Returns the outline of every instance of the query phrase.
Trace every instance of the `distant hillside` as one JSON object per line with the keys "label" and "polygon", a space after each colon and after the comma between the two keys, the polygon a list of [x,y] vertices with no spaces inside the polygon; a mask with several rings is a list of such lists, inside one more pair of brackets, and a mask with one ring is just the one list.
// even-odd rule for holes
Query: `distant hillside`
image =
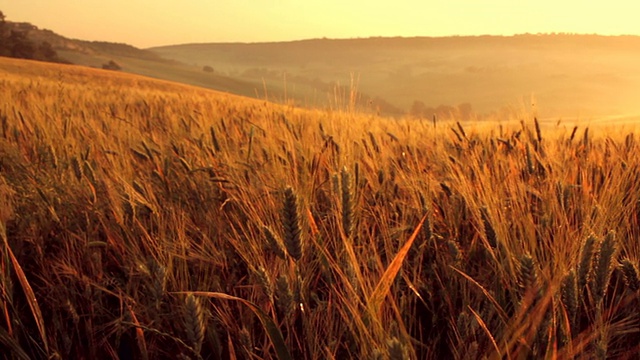
{"label": "distant hillside", "polygon": [[[263,83],[235,79],[218,73],[206,73],[203,68],[184,64],[174,60],[168,60],[153,52],[137,48],[128,44],[97,41],[90,41],[66,38],[50,30],[39,28],[31,23],[6,21],[4,30],[7,35],[13,30],[35,47],[46,43],[46,48],[55,51],[55,56],[59,61],[92,67],[100,68],[109,63],[116,64],[122,71],[167,80],[178,82],[251,97],[262,97]],[[282,91],[273,88],[269,91],[278,98],[282,98]]]}
{"label": "distant hillside", "polygon": [[469,108],[482,113],[491,112],[509,105],[532,107],[532,99],[543,116],[592,116],[625,114],[635,109],[640,86],[640,38],[633,36],[612,36],[550,34],[546,35],[492,36],[429,38],[376,38],[339,40],[321,39],[276,43],[228,43],[190,44],[149,48],[160,56],[195,65],[209,64],[222,73],[248,80],[262,80],[269,86],[287,81],[289,88],[323,88],[338,83],[345,85],[355,78],[359,90],[372,96],[385,99],[396,106],[419,115],[426,115],[438,108]]}
{"label": "distant hillside", "polygon": [[401,115],[405,112],[380,97],[371,96],[361,92],[352,92],[356,88],[347,83],[341,84],[297,78],[289,79],[276,75],[278,81],[273,81],[273,74],[254,71],[254,76],[247,77],[223,71],[207,63],[196,64],[166,58],[152,51],[137,48],[128,44],[97,41],[90,41],[66,38],[50,30],[39,28],[32,24],[24,22],[19,23],[7,21],[7,32],[14,30],[31,43],[45,45],[42,49],[52,53],[51,58],[58,61],[98,68],[106,68],[218,90],[241,95],[301,106],[343,108],[354,107],[386,114]]}
{"label": "distant hillside", "polygon": [[10,30],[15,30],[24,33],[29,39],[35,43],[41,43],[46,42],[52,45],[53,48],[58,51],[69,51],[76,52],[88,55],[99,55],[99,54],[131,57],[153,61],[164,62],[174,62],[163,58],[157,54],[147,50],[143,50],[127,44],[71,39],[61,36],[50,30],[45,29],[41,29],[36,26],[29,23],[18,23],[7,21],[6,23]]}

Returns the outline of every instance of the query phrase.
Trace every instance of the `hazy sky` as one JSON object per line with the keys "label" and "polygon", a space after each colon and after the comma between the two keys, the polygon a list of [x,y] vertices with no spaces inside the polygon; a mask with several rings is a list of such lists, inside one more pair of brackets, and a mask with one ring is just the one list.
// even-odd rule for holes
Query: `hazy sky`
{"label": "hazy sky", "polygon": [[365,1],[331,0],[81,0],[0,0],[0,8],[10,21],[26,21],[69,37],[90,40],[124,42],[140,47],[199,42],[235,42],[278,41],[325,37],[332,38],[345,38],[379,36],[430,36],[495,34],[508,35],[518,33],[559,32],[640,35],[640,2],[625,0],[592,1],[586,0],[546,0],[524,1],[502,0],[421,0]]}

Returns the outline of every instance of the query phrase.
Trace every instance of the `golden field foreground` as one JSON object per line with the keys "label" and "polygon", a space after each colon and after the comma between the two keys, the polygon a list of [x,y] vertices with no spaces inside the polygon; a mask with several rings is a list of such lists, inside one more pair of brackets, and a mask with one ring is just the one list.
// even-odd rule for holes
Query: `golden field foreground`
{"label": "golden field foreground", "polygon": [[82,68],[0,59],[0,352],[8,359],[445,359],[632,358],[640,349],[640,281],[638,274],[640,251],[640,149],[634,127],[536,122],[531,116],[492,122],[466,123],[387,119],[352,112],[302,110],[134,76]]}

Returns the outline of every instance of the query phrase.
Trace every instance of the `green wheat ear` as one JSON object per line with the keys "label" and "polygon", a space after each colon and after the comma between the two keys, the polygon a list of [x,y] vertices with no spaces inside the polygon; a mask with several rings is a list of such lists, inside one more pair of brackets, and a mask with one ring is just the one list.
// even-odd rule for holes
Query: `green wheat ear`
{"label": "green wheat ear", "polygon": [[580,262],[578,266],[577,281],[578,291],[584,292],[587,285],[590,279],[591,275],[591,268],[595,247],[596,239],[594,234],[591,234],[585,241],[583,245],[580,258]]}
{"label": "green wheat ear", "polygon": [[607,289],[613,268],[613,262],[617,248],[615,232],[609,231],[600,245],[596,266],[594,270],[593,291],[594,300],[596,304],[600,304]]}
{"label": "green wheat ear", "polygon": [[202,345],[204,340],[206,325],[205,311],[200,299],[195,297],[193,294],[188,294],[185,300],[185,312],[184,323],[188,339],[195,352],[198,354],[201,352]]}
{"label": "green wheat ear", "polygon": [[631,291],[636,292],[640,289],[640,279],[637,267],[627,257],[620,262],[619,268],[623,275],[625,282],[627,286]]}
{"label": "green wheat ear", "polygon": [[255,271],[256,275],[257,276],[259,285],[263,288],[265,294],[269,299],[273,299],[274,294],[273,292],[273,288],[270,277],[266,270],[263,266],[259,266]]}
{"label": "green wheat ear", "polygon": [[497,236],[494,228],[491,224],[489,217],[488,212],[486,207],[481,207],[481,216],[484,228],[486,238],[489,244],[493,248],[497,248]]}
{"label": "green wheat ear", "polygon": [[287,187],[285,191],[285,198],[282,217],[284,230],[284,241],[286,249],[289,255],[297,262],[302,256],[302,245],[300,221],[300,217],[298,207],[298,200],[297,196],[291,187]]}
{"label": "green wheat ear", "polygon": [[564,279],[562,283],[561,292],[561,296],[562,302],[565,306],[569,319],[570,327],[572,335],[577,331],[577,315],[579,307],[579,296],[575,271],[571,270]]}
{"label": "green wheat ear", "polygon": [[398,338],[394,337],[387,341],[387,346],[389,354],[389,360],[404,360],[409,358],[406,346],[402,344]]}
{"label": "green wheat ear", "polygon": [[267,241],[266,248],[278,257],[284,260],[286,256],[281,242],[272,230],[267,226],[263,226],[263,232],[265,237]]}
{"label": "green wheat ear", "polygon": [[535,289],[537,277],[534,260],[530,254],[525,254],[520,260],[520,266],[518,274],[518,283],[520,298],[522,299],[528,291]]}
{"label": "green wheat ear", "polygon": [[294,308],[294,298],[288,279],[284,275],[280,275],[276,281],[276,304],[280,311],[287,316],[293,312]]}
{"label": "green wheat ear", "polygon": [[165,295],[166,287],[166,268],[160,264],[153,258],[148,261],[148,265],[150,277],[150,291],[151,299],[155,306],[156,310],[159,310]]}
{"label": "green wheat ear", "polygon": [[447,247],[450,255],[456,264],[462,261],[462,253],[458,244],[455,240],[448,240],[447,243]]}
{"label": "green wheat ear", "polygon": [[351,236],[353,231],[354,221],[354,205],[352,188],[351,181],[351,176],[346,167],[344,167],[341,172],[341,188],[342,210],[342,223],[345,234],[349,239]]}

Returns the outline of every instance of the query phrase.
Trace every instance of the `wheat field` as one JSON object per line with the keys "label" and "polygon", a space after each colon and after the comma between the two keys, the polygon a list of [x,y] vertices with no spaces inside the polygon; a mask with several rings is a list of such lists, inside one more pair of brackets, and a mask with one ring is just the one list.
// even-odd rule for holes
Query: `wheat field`
{"label": "wheat field", "polygon": [[640,237],[640,159],[635,124],[541,122],[524,112],[507,119],[473,122],[388,119],[350,109],[299,109],[136,76],[77,67],[0,59],[0,352],[8,359],[514,359],[633,358],[640,349],[639,277]]}

